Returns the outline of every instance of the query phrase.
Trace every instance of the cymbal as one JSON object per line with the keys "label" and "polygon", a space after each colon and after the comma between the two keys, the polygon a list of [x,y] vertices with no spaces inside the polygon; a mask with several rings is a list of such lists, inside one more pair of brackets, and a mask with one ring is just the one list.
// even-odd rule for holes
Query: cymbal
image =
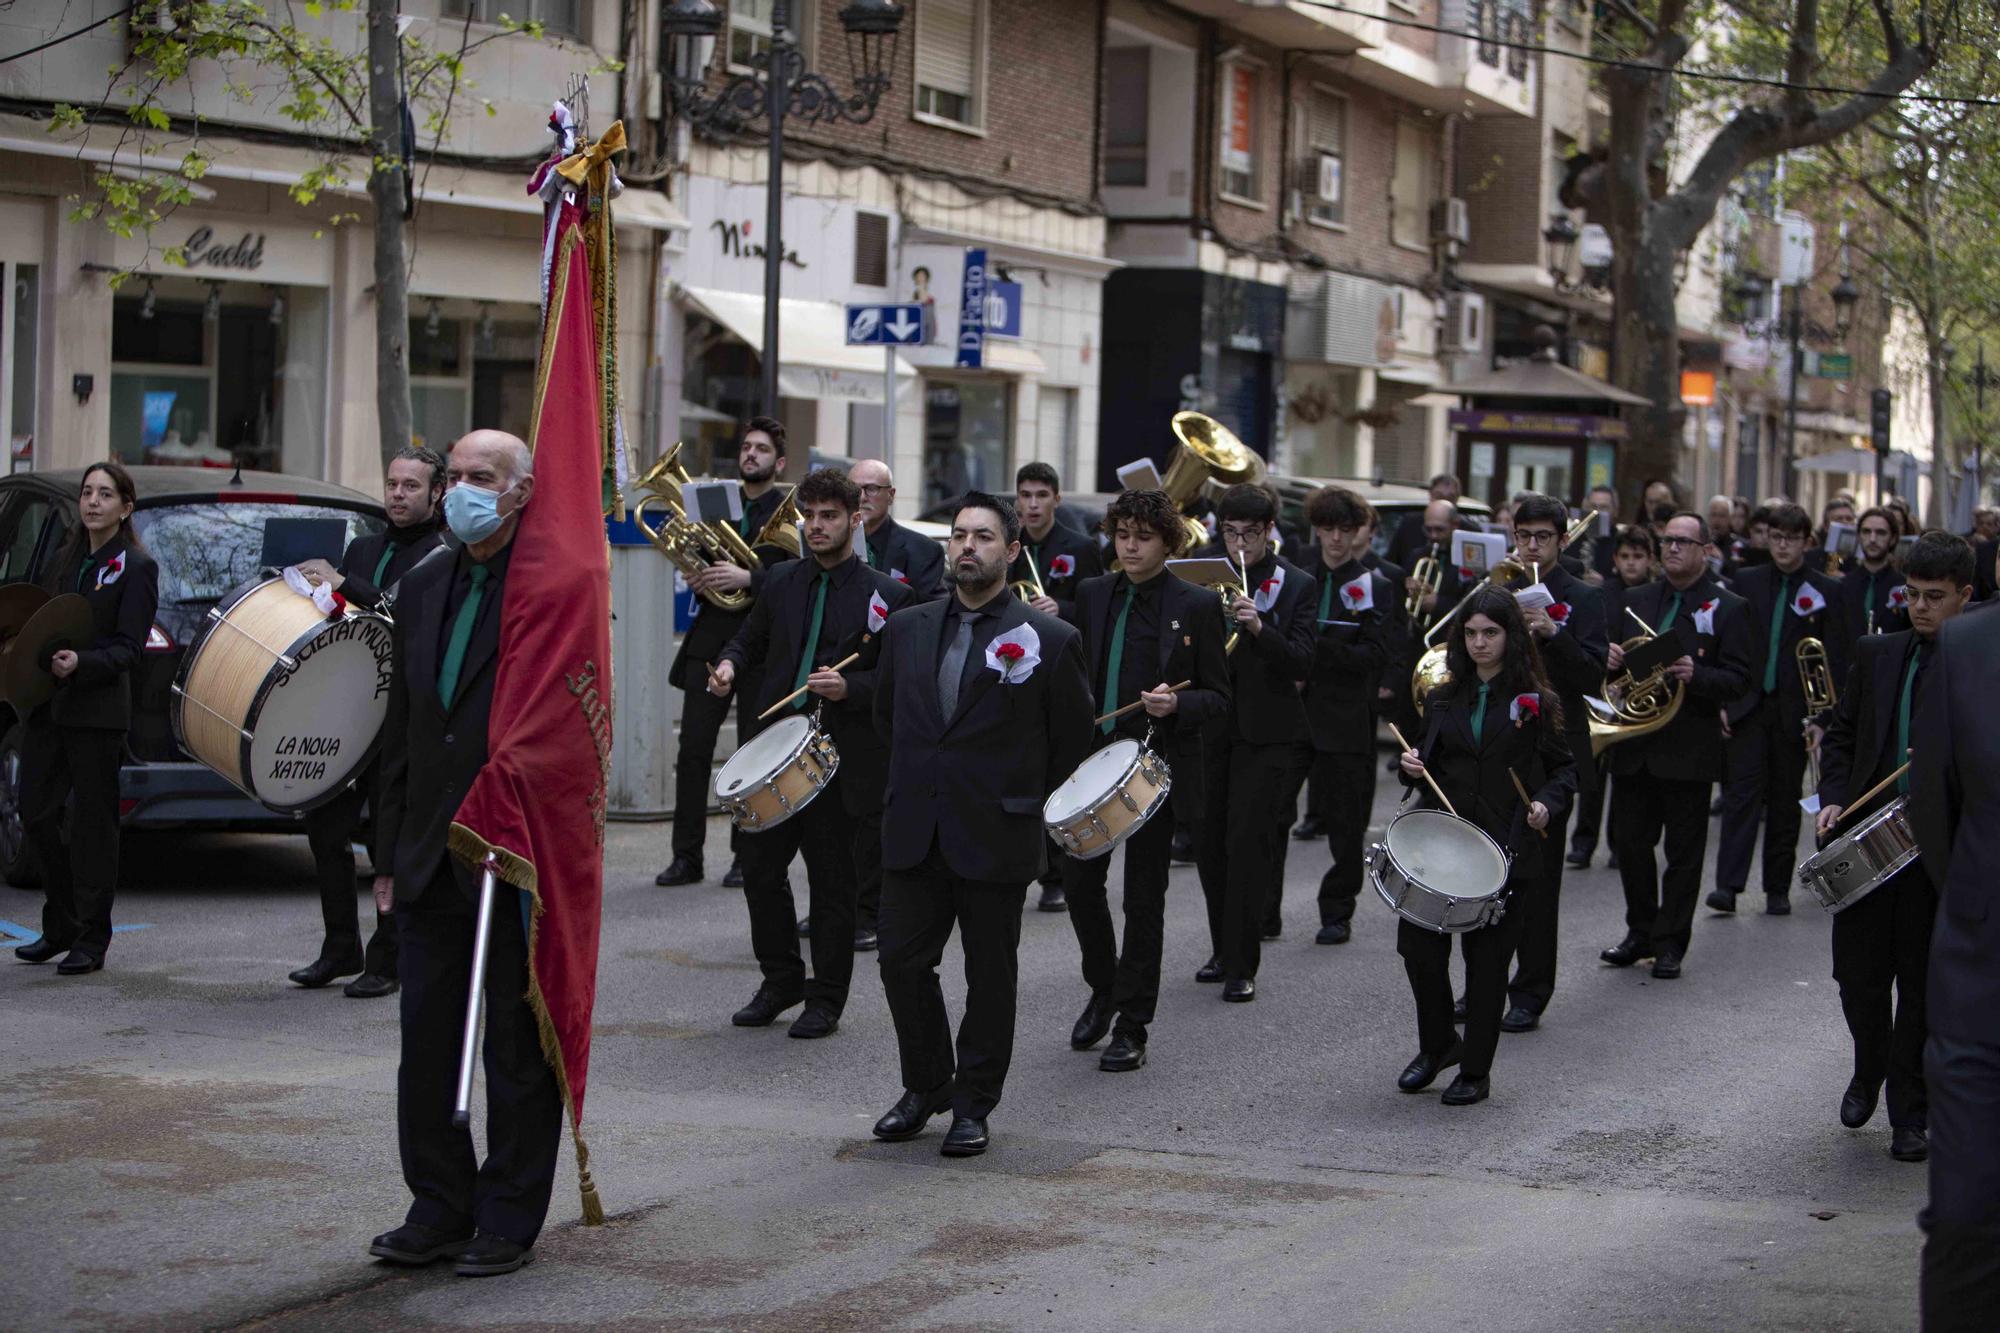
{"label": "cymbal", "polygon": [[38,584],[18,582],[0,586],[0,641],[4,641],[16,635],[35,612],[52,600],[51,595]]}
{"label": "cymbal", "polygon": [[88,601],[78,594],[67,594],[55,597],[34,613],[7,647],[0,665],[0,689],[18,714],[24,715],[50,698],[55,692],[57,682],[47,665],[54,652],[86,646],[95,638],[95,625]]}

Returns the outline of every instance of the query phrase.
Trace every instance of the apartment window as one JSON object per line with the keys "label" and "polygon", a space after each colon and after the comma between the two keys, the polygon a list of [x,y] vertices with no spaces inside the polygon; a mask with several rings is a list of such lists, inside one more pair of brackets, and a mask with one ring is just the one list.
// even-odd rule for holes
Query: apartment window
{"label": "apartment window", "polygon": [[889,282],[888,265],[889,220],[887,215],[860,210],[856,215],[854,271],[855,285],[887,288]]}
{"label": "apartment window", "polygon": [[1303,157],[1300,163],[1300,191],[1309,220],[1329,226],[1344,226],[1344,151],[1346,99],[1323,88],[1311,87],[1304,106]]}
{"label": "apartment window", "polygon": [[1394,165],[1391,186],[1391,239],[1396,245],[1417,249],[1428,249],[1430,208],[1435,194],[1437,137],[1428,126],[1419,121],[1403,119],[1397,122]]}
{"label": "apartment window", "polygon": [[980,128],[983,115],[980,94],[984,62],[985,0],[926,0],[916,8],[915,111],[919,117],[965,128]]}
{"label": "apartment window", "polygon": [[444,17],[462,19],[469,15],[477,22],[499,23],[503,14],[524,22],[538,22],[552,35],[581,39],[584,35],[584,0],[443,0],[441,12]]}
{"label": "apartment window", "polygon": [[1234,62],[1222,66],[1219,134],[1220,144],[1219,161],[1221,190],[1225,195],[1253,203],[1259,202],[1261,141],[1260,124],[1262,69],[1249,64]]}
{"label": "apartment window", "polygon": [[1144,187],[1147,183],[1150,58],[1150,46],[1112,47],[1105,51],[1105,110],[1104,185],[1111,186]]}
{"label": "apartment window", "polygon": [[[772,38],[773,0],[731,0],[729,7],[729,62],[734,69],[747,70],[755,68],[758,60],[768,55]],[[811,65],[812,46],[809,38],[812,16],[817,6],[796,1],[790,7],[790,23],[786,36],[807,56],[807,64]]]}

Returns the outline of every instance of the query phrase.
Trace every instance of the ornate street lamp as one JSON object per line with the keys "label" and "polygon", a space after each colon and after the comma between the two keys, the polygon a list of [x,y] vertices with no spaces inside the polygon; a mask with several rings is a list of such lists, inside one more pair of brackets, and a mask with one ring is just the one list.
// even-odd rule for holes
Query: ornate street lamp
{"label": "ornate street lamp", "polygon": [[1550,223],[1541,234],[1547,246],[1548,271],[1557,290],[1569,290],[1573,284],[1569,276],[1570,265],[1580,234],[1578,227],[1566,211],[1551,214]]}

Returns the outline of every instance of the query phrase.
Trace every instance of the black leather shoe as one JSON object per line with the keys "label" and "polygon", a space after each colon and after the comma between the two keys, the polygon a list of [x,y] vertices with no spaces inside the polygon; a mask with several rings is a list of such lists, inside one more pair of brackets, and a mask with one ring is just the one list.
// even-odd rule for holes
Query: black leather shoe
{"label": "black leather shoe", "polygon": [[329,957],[324,954],[314,962],[289,973],[287,978],[298,986],[309,989],[322,988],[338,978],[361,973],[364,969],[364,960],[358,952],[350,956]]}
{"label": "black leather shoe", "polygon": [[1848,1084],[1840,1104],[1839,1115],[1841,1123],[1848,1128],[1859,1128],[1867,1124],[1876,1112],[1881,1086],[1880,1082],[1866,1083],[1857,1076]]}
{"label": "black leather shoe", "polygon": [[955,1117],[940,1147],[941,1155],[949,1157],[968,1157],[983,1154],[989,1146],[989,1138],[986,1121],[982,1118]]}
{"label": "black leather shoe", "polygon": [[1565,863],[1569,868],[1584,869],[1589,867],[1593,853],[1579,850],[1572,850],[1565,858]]}
{"label": "black leather shoe", "polygon": [[1225,981],[1222,996],[1223,1000],[1234,1003],[1246,1003],[1256,1000],[1256,988],[1254,980],[1249,978],[1231,978]]}
{"label": "black leather shoe", "polygon": [[1455,999],[1453,1009],[1453,1019],[1455,1023],[1462,1024],[1467,1021],[1468,1007],[1466,997],[1462,996]]}
{"label": "black leather shoe", "polygon": [[1706,896],[1705,903],[1708,907],[1718,912],[1733,914],[1736,910],[1737,892],[1717,887]]}
{"label": "black leather shoe", "polygon": [[839,1028],[838,1015],[818,1005],[809,1005],[790,1026],[787,1035],[792,1038],[803,1039],[815,1039],[829,1036]]}
{"label": "black leather shoe", "polygon": [[16,957],[22,961],[37,964],[49,961],[58,954],[66,952],[66,948],[53,943],[45,935],[27,944],[17,947],[14,951]]}
{"label": "black leather shoe", "polygon": [[1135,1038],[1131,1033],[1121,1032],[1116,1035],[1100,1057],[1099,1069],[1108,1072],[1130,1072],[1143,1067],[1146,1062],[1146,1047],[1143,1038]]}
{"label": "black leather shoe", "polygon": [[1892,1127],[1890,1154],[1897,1161],[1912,1162],[1925,1162],[1929,1156],[1927,1128],[1912,1126]]}
{"label": "black leather shoe", "polygon": [[56,968],[57,974],[68,976],[85,974],[101,970],[104,965],[104,958],[73,947],[58,963]]}
{"label": "black leather shoe", "polygon": [[1196,860],[1196,850],[1193,838],[1177,831],[1170,845],[1170,861],[1174,864],[1192,865]]}
{"label": "black leather shoe", "polygon": [[731,1020],[733,1026],[746,1027],[761,1027],[770,1025],[784,1011],[803,1002],[803,995],[784,997],[775,995],[760,986],[750,1002],[733,1014]]}
{"label": "black leather shoe", "polygon": [[1211,956],[1209,960],[1200,967],[1195,974],[1195,980],[1199,983],[1205,984],[1218,983],[1224,980],[1223,970],[1216,956]]}
{"label": "black leather shoe", "polygon": [[1442,1104],[1452,1106],[1470,1105],[1488,1098],[1490,1091],[1490,1077],[1470,1078],[1461,1074],[1453,1080],[1441,1097]]}
{"label": "black leather shoe", "polygon": [[1788,895],[1778,894],[1767,894],[1766,903],[1766,915],[1781,916],[1790,915],[1792,910],[1790,904]]}
{"label": "black leather shoe", "polygon": [[879,937],[876,930],[867,928],[857,928],[854,935],[853,946],[854,951],[859,952],[875,951],[879,944]]}
{"label": "black leather shoe", "polygon": [[1093,1046],[1106,1035],[1110,1028],[1114,1012],[1110,992],[1099,992],[1093,994],[1074,1025],[1070,1038],[1072,1049],[1085,1050]]}
{"label": "black leather shoe", "polygon": [[423,1266],[442,1258],[453,1258],[475,1238],[471,1230],[456,1234],[413,1223],[406,1224],[375,1237],[369,1247],[369,1255],[394,1264],[409,1266]]}
{"label": "black leather shoe", "polygon": [[913,1138],[922,1132],[929,1119],[949,1109],[951,1105],[951,1085],[948,1081],[929,1093],[906,1091],[895,1105],[877,1121],[872,1132],[881,1141],[898,1142]]}
{"label": "black leather shoe", "polygon": [[344,995],[351,998],[383,998],[397,993],[401,987],[396,979],[369,972],[365,972],[342,987]]}
{"label": "black leather shoe", "polygon": [[1351,937],[1351,925],[1346,922],[1336,922],[1323,925],[1316,934],[1315,943],[1321,945],[1336,945],[1348,942]]}
{"label": "black leather shoe", "polygon": [[1501,1018],[1499,1025],[1501,1031],[1512,1033],[1523,1033],[1535,1030],[1539,1025],[1539,1015],[1524,1005],[1513,1005],[1508,1008]]}
{"label": "black leather shoe", "polygon": [[1600,952],[1600,960],[1618,967],[1627,967],[1637,962],[1654,956],[1653,945],[1635,934],[1628,933],[1619,943]]}
{"label": "black leather shoe", "polygon": [[1323,836],[1325,831],[1322,821],[1315,816],[1306,815],[1291,830],[1291,838],[1301,841],[1313,841]]}
{"label": "black leather shoe", "polygon": [[1442,1070],[1457,1064],[1461,1057],[1461,1047],[1456,1043],[1447,1050],[1435,1055],[1420,1052],[1406,1067],[1397,1080],[1399,1090],[1409,1093],[1419,1092],[1429,1087]]}
{"label": "black leather shoe", "polygon": [[531,1249],[490,1233],[481,1232],[459,1252],[455,1268],[457,1275],[476,1277],[501,1275],[514,1272],[531,1260]]}
{"label": "black leather shoe", "polygon": [[1065,892],[1061,884],[1052,884],[1042,886],[1037,908],[1040,912],[1055,913],[1067,912],[1068,908]]}
{"label": "black leather shoe", "polygon": [[678,853],[655,878],[656,887],[675,887],[701,882],[704,876],[703,867],[700,859]]}
{"label": "black leather shoe", "polygon": [[731,863],[721,882],[723,887],[730,888],[742,888],[744,884],[743,872],[740,858],[732,858]]}
{"label": "black leather shoe", "polygon": [[1678,947],[1670,946],[1661,950],[1655,960],[1651,972],[1652,977],[1659,979],[1678,979],[1681,974],[1684,955]]}

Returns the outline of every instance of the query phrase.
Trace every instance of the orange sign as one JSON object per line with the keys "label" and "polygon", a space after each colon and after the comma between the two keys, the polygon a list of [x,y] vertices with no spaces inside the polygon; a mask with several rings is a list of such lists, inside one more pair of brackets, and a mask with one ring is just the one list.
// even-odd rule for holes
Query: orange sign
{"label": "orange sign", "polygon": [[1684,405],[1709,406],[1715,402],[1716,378],[1715,372],[1683,370],[1681,374],[1680,397]]}
{"label": "orange sign", "polygon": [[1248,174],[1254,170],[1254,162],[1257,71],[1242,65],[1230,65],[1228,72],[1228,118],[1222,155],[1224,169]]}

